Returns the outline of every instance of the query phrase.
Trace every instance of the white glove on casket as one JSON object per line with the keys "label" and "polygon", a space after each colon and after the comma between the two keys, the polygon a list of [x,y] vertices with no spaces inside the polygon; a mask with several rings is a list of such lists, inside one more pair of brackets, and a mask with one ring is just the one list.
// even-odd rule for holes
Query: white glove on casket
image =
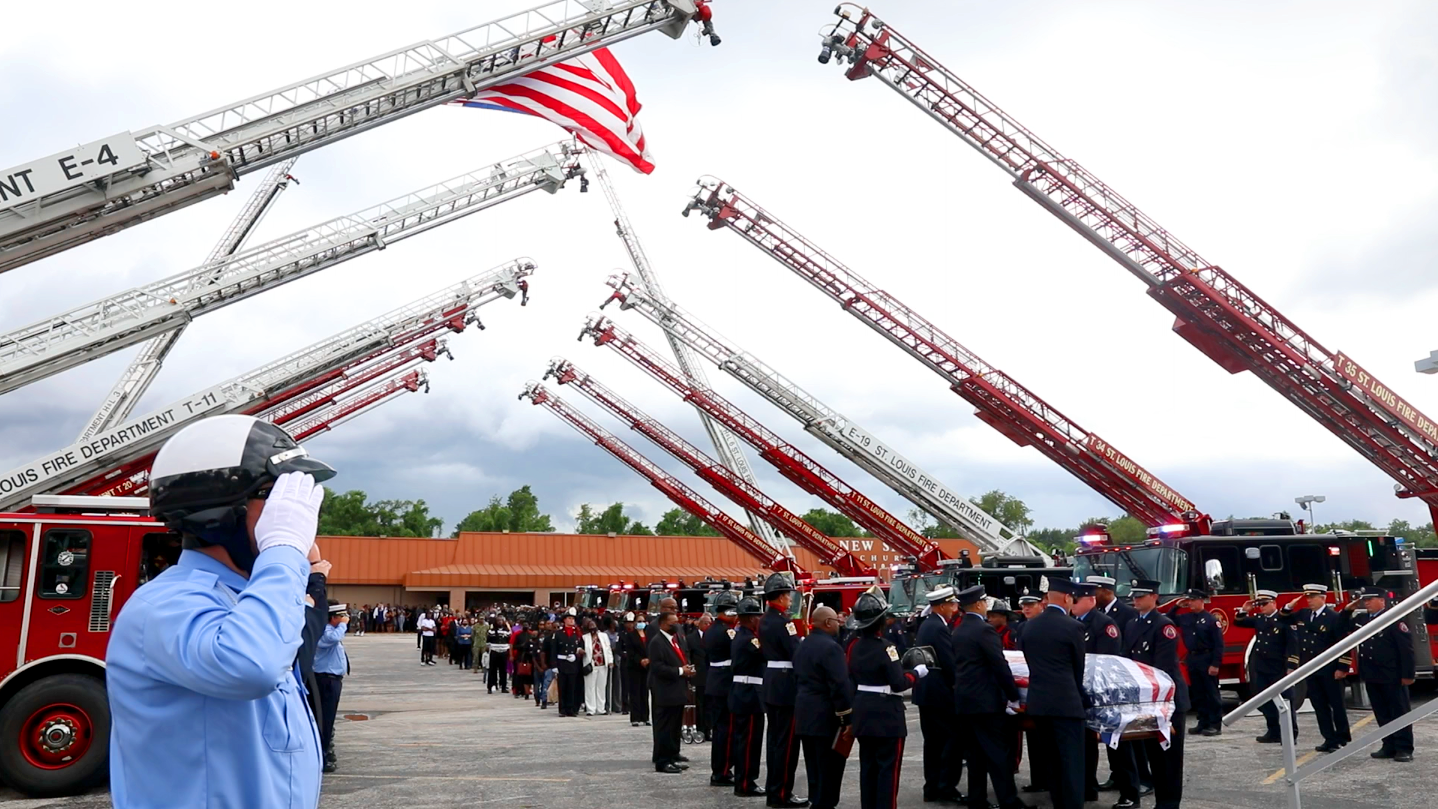
{"label": "white glove on casket", "polygon": [[1007,701],[1005,712],[1009,715],[1017,715],[1020,707],[1020,702],[1016,701]]}
{"label": "white glove on casket", "polygon": [[301,472],[289,472],[278,477],[271,490],[255,529],[257,545],[260,554],[271,547],[286,546],[295,548],[303,555],[307,555],[315,542],[319,510],[325,494],[324,487],[315,482],[311,475]]}
{"label": "white glove on casket", "polygon": [[917,677],[921,679],[925,677],[929,672],[929,668],[924,664],[917,664],[912,670]]}

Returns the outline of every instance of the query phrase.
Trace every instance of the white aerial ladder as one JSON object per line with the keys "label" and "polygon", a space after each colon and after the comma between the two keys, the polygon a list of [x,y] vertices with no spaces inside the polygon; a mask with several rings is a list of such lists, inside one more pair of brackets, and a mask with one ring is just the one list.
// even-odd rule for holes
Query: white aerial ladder
{"label": "white aerial ladder", "polygon": [[707,0],[552,0],[537,7],[469,29],[389,52],[165,126],[127,131],[0,172],[0,273],[230,190],[238,177],[425,109],[465,97],[508,79],[656,29],[678,39],[692,19],[710,28]]}
{"label": "white aerial ladder", "polygon": [[663,329],[672,341],[681,341],[689,348],[799,421],[806,431],[975,544],[988,555],[1041,555],[1040,551],[980,507],[942,484],[939,480],[852,420],[825,404],[673,303],[653,295],[624,275],[611,276],[608,283],[615,291],[600,309],[617,299],[621,309],[634,309]]}
{"label": "white aerial ladder", "polygon": [[0,336],[0,394],[188,324],[193,318],[394,243],[516,197],[541,189],[553,193],[582,171],[577,160],[583,148],[561,142],[455,178],[390,201],[239,252],[219,265],[206,265],[96,301]]}
{"label": "white aerial ladder", "polygon": [[[82,441],[125,420],[158,373],[165,358],[187,327],[183,325],[149,341],[122,374],[77,439]],[[274,166],[205,260],[204,265],[214,265],[222,262],[240,249],[293,178],[290,172],[299,157],[294,157]]]}
{"label": "white aerial ladder", "polygon": [[261,412],[290,397],[304,395],[344,374],[345,369],[364,365],[443,330],[460,331],[477,318],[477,309],[494,300],[516,297],[536,264],[522,257],[351,328],[248,373],[210,387],[81,442],[36,459],[0,476],[0,512],[21,507],[34,494],[65,490],[154,451],[175,431],[198,418],[228,413]]}
{"label": "white aerial ladder", "polygon": [[[602,189],[612,211],[617,234],[623,242],[634,269],[651,295],[661,301],[667,299],[652,268],[603,165],[603,158],[591,151],[588,163],[592,174]],[[739,441],[734,435],[706,414],[696,409],[715,449],[718,460],[752,487],[756,487],[757,482]],[[666,338],[679,368],[697,387],[706,388],[710,386],[703,369],[686,346],[672,335],[666,333]],[[782,552],[787,553],[786,540],[780,537],[769,523],[752,512],[746,512],[753,532]]]}

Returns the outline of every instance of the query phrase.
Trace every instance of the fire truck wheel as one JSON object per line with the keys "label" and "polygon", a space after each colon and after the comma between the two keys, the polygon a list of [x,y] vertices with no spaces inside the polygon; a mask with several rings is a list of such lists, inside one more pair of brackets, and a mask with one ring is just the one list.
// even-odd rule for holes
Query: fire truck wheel
{"label": "fire truck wheel", "polygon": [[0,710],[0,779],[22,793],[35,797],[50,797],[71,795],[102,783],[107,773],[110,720],[104,683],[97,678],[79,674],[59,674],[33,682],[16,693]]}

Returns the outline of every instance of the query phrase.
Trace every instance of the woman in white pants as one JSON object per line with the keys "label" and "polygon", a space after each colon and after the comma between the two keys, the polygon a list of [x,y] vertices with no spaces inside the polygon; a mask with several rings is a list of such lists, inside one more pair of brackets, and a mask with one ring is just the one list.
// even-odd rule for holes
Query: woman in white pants
{"label": "woman in white pants", "polygon": [[585,701],[586,715],[591,716],[608,714],[607,705],[609,671],[615,665],[611,644],[606,633],[598,631],[596,624],[592,619],[587,619],[584,624],[584,661],[593,668],[584,677]]}

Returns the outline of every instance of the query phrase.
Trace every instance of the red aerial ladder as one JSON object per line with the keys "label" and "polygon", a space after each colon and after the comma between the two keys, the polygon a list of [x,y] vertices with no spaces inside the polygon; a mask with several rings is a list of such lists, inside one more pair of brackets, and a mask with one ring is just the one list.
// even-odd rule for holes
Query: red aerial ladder
{"label": "red aerial ladder", "polygon": [[1151,526],[1191,525],[1206,534],[1208,520],[1184,497],[1096,435],[1085,430],[1003,372],[983,360],[908,306],[866,280],[727,184],[707,177],[685,211],[698,210],[710,219],[710,229],[728,227],[839,303],[842,308],[924,363],[951,384],[951,389],[976,407],[976,416],[1021,446],[1033,446],[1128,513]]}
{"label": "red aerial ladder", "polygon": [[1226,271],[1206,260],[1076,162],[1062,156],[977,91],[869,11],[848,3],[836,9],[840,18],[823,44],[819,61],[826,64],[835,54],[851,65],[845,73],[851,80],[874,76],[913,103],[1011,175],[1014,185],[1145,283],[1150,295],[1177,316],[1173,330],[1230,373],[1249,370],[1397,481],[1398,497],[1422,499],[1438,521],[1438,422],[1428,418],[1344,354],[1326,349]]}
{"label": "red aerial ladder", "polygon": [[937,544],[918,533],[808,456],[712,390],[693,386],[681,371],[605,317],[591,315],[579,337],[590,335],[598,347],[607,345],[753,446],[761,456],[802,489],[821,498],[886,543],[896,552],[913,557],[923,570],[933,570],[945,556]]}
{"label": "red aerial ladder", "polygon": [[697,475],[747,511],[762,518],[777,531],[815,554],[827,565],[834,568],[842,577],[875,577],[877,573],[873,567],[865,564],[851,552],[758,489],[744,478],[709,456],[658,421],[650,417],[567,360],[554,359],[544,377],[552,377],[561,385],[573,385],[588,398],[606,409],[694,471]]}
{"label": "red aerial ladder", "polygon": [[531,382],[527,384],[518,399],[528,398],[534,405],[542,405],[649,481],[656,488],[678,505],[742,548],[768,569],[793,572],[796,580],[809,576],[792,558],[777,552],[745,526],[708,502],[696,492],[598,425],[539,384]]}

